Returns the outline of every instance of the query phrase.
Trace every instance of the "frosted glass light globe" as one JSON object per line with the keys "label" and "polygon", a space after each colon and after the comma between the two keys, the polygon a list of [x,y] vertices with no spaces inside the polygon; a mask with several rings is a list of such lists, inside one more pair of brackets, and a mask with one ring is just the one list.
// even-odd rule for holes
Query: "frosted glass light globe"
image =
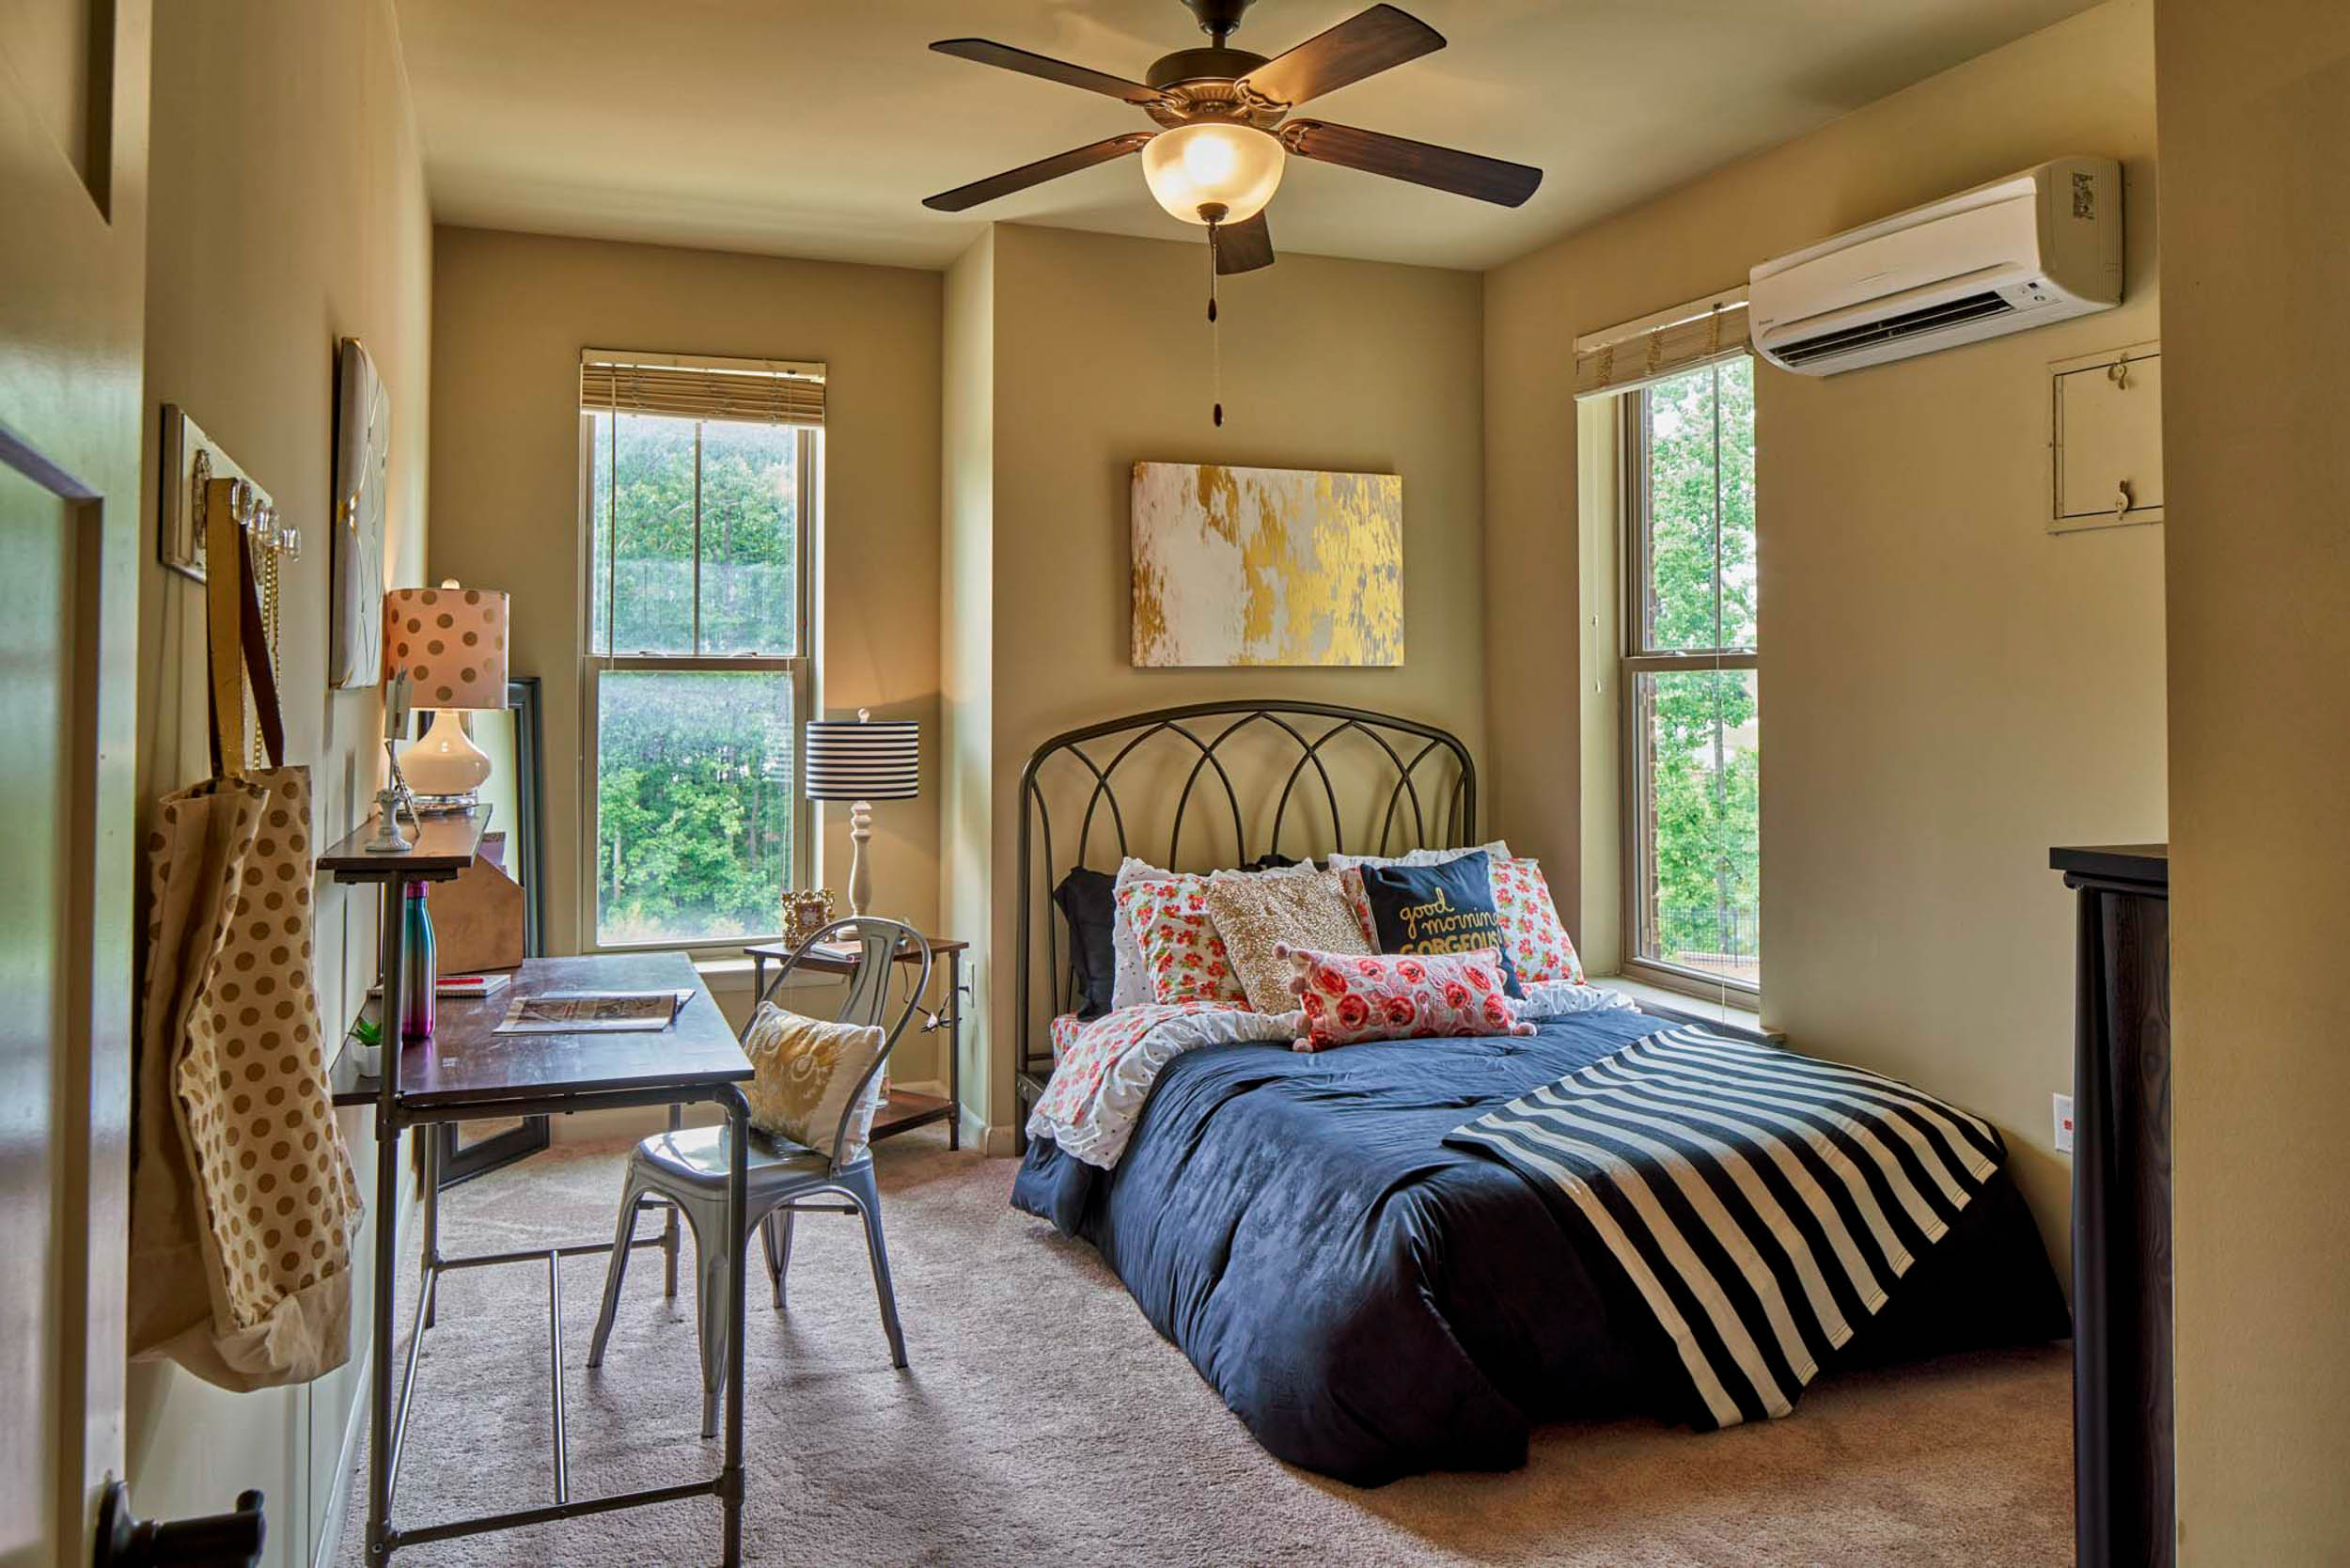
{"label": "frosted glass light globe", "polygon": [[1205,121],[1165,131],[1144,146],[1141,154],[1145,177],[1152,196],[1168,213],[1183,221],[1204,225],[1209,221],[1201,212],[1202,206],[1221,205],[1220,223],[1239,223],[1254,217],[1266,207],[1278,186],[1285,164],[1285,149],[1277,138],[1249,125]]}

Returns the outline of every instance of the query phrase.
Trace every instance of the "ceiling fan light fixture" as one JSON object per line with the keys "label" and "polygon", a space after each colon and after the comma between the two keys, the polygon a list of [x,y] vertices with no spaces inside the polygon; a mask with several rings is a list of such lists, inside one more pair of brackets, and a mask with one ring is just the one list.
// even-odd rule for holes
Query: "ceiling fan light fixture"
{"label": "ceiling fan light fixture", "polygon": [[1142,150],[1143,172],[1152,196],[1172,217],[1200,226],[1210,222],[1209,209],[1222,209],[1213,214],[1217,223],[1243,224],[1262,212],[1277,189],[1285,164],[1285,150],[1277,138],[1250,125],[1211,120],[1180,126],[1158,133]]}

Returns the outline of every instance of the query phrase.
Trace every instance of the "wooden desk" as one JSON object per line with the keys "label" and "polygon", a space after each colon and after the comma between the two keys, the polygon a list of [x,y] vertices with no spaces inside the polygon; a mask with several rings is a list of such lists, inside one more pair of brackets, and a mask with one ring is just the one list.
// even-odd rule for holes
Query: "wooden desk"
{"label": "wooden desk", "polygon": [[[438,997],[434,1034],[428,1045],[403,1053],[401,1099],[415,1109],[463,1105],[478,1111],[516,1099],[565,1098],[650,1088],[708,1089],[749,1079],[753,1071],[723,1014],[685,956],[675,952],[528,959],[514,972],[510,985],[482,998]],[[668,1029],[660,1032],[509,1035],[494,1033],[515,996],[551,991],[589,989],[611,991],[690,990],[695,994]]]}
{"label": "wooden desk", "polygon": [[[942,1011],[926,1019],[922,1032],[948,1031],[948,1095],[942,1097],[892,1087],[876,1110],[868,1139],[871,1142],[943,1120],[948,1123],[950,1151],[960,1149],[960,1061],[962,1040],[962,959],[970,943],[961,938],[927,937],[932,956],[946,961],[947,996]],[[792,944],[774,942],[750,945],[742,949],[754,964],[754,996],[757,1000],[768,999],[767,965],[786,962],[794,949]],[[798,964],[805,971],[846,976],[854,973],[860,958],[810,950]],[[910,964],[914,955],[901,953],[895,962]]]}
{"label": "wooden desk", "polygon": [[[611,1240],[515,1251],[445,1258],[438,1235],[437,1140],[426,1139],[422,1272],[404,1375],[395,1391],[393,1323],[398,1267],[399,1141],[406,1128],[502,1116],[715,1101],[729,1119],[729,1195],[735,1215],[745,1209],[748,1106],[738,1086],[754,1072],[690,962],[678,953],[525,960],[510,986],[485,999],[441,998],[432,1039],[405,1050],[399,1044],[406,1008],[400,886],[410,880],[446,880],[470,864],[487,812],[430,820],[415,849],[397,855],[366,853],[367,827],[322,855],[319,865],[343,882],[378,882],[383,887],[384,1075],[371,1086],[377,1144],[370,1431],[366,1552],[369,1568],[381,1568],[399,1548],[708,1495],[722,1503],[722,1561],[734,1568],[742,1561],[744,1343],[747,1230],[738,1225],[730,1238],[732,1256],[724,1459],[717,1476],[662,1487],[574,1499],[570,1493],[561,1339],[560,1259],[611,1250]],[[553,1502],[423,1527],[397,1528],[390,1517],[423,1337],[433,1325],[438,1281],[449,1270],[514,1263],[543,1265],[548,1285]],[[498,1036],[492,1032],[514,995],[588,987],[619,990],[690,990],[694,995],[666,1030],[642,1033]]]}

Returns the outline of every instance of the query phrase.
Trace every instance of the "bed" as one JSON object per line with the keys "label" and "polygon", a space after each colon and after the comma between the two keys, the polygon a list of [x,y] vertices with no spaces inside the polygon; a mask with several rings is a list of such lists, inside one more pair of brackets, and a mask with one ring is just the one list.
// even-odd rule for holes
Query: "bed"
{"label": "bed", "polygon": [[[1530,1429],[1545,1421],[1633,1415],[1689,1420],[1685,1387],[1672,1375],[1671,1347],[1603,1253],[1507,1165],[1445,1140],[1466,1121],[1653,1035],[1661,1021],[1629,1009],[1547,1019],[1532,1036],[1363,1043],[1309,1055],[1270,1043],[1199,1045],[1161,1068],[1114,1168],[1087,1164],[1041,1138],[1026,1147],[1011,1201],[1099,1250],[1148,1316],[1276,1457],[1360,1486],[1432,1469],[1507,1469],[1524,1464]],[[1214,801],[1218,832],[1193,827],[1196,864],[1243,864],[1263,850],[1301,856],[1364,843],[1371,854],[1477,841],[1475,769],[1465,745],[1435,727],[1327,704],[1201,704],[1095,725],[1046,742],[1023,773],[1016,987],[1023,1121],[1050,1073],[1049,1022],[1071,999],[1064,941],[1035,896],[1067,867],[1131,853],[1139,825],[1128,782],[1155,751],[1162,770],[1145,788],[1167,865],[1178,866],[1189,807]],[[2068,1331],[2064,1304],[2029,1214],[2001,1168],[1824,1369],[2059,1338]],[[1078,829],[1053,843],[1054,804]]]}

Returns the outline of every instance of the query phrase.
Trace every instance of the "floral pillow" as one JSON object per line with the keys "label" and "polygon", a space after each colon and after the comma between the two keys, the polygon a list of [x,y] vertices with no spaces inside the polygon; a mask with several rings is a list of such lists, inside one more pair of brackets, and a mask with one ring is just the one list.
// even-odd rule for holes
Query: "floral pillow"
{"label": "floral pillow", "polygon": [[1519,1021],[1505,993],[1500,953],[1494,948],[1464,952],[1402,955],[1355,955],[1285,948],[1284,955],[1296,969],[1291,984],[1303,1011],[1305,1029],[1292,1047],[1304,1053],[1375,1040],[1531,1035],[1535,1026]]}
{"label": "floral pillow", "polygon": [[1379,936],[1375,917],[1366,892],[1359,866],[1349,865],[1331,873],[1339,878],[1341,892],[1359,923],[1364,939],[1370,950],[1376,952],[1379,948]]}
{"label": "floral pillow", "polygon": [[1207,876],[1179,872],[1162,881],[1136,881],[1117,889],[1119,914],[1135,936],[1155,1003],[1213,1002],[1246,1009],[1249,1002],[1207,910]]}
{"label": "floral pillow", "polygon": [[1489,869],[1490,883],[1505,946],[1518,979],[1526,984],[1555,982],[1584,984],[1585,973],[1572,941],[1559,919],[1543,873],[1534,858],[1494,859]]}

